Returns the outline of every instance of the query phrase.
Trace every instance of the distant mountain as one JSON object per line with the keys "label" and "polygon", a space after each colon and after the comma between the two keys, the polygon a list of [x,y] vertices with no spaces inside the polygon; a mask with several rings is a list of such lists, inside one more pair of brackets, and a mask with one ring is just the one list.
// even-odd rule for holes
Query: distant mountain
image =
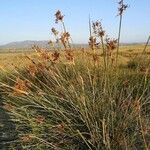
{"label": "distant mountain", "polygon": [[[49,47],[48,42],[49,41],[44,40],[46,41],[32,41],[26,40],[28,41],[13,42],[3,45],[0,45],[0,49],[11,49],[9,50],[18,49],[16,50],[21,49],[30,49],[33,45],[37,45],[44,48],[48,48]],[[76,48],[80,47],[84,48],[88,47],[88,44],[72,44],[72,47],[76,47]],[[142,43],[121,43],[122,46],[127,45],[133,45],[144,44]]]}
{"label": "distant mountain", "polygon": [[[46,41],[32,41],[26,40],[28,41],[13,42],[3,45],[0,45],[0,49],[29,49],[34,45],[38,45],[39,47],[48,48],[49,47],[48,42],[49,41],[44,40]],[[89,45],[85,44],[72,44],[72,46],[77,48],[80,47],[86,47]]]}
{"label": "distant mountain", "polygon": [[22,49],[26,48],[30,48],[34,45],[37,45],[41,47],[48,47],[48,41],[22,41],[20,42],[13,42],[3,45],[0,46],[1,49],[15,49],[24,48]]}

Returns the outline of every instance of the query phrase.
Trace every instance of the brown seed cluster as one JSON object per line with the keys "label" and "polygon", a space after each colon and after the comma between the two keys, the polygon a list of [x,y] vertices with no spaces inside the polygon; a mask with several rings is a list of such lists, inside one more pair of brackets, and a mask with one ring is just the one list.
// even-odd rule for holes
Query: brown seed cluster
{"label": "brown seed cluster", "polygon": [[14,86],[14,90],[13,94],[19,96],[17,95],[28,94],[29,87],[31,86],[29,82],[25,80],[23,80],[19,78],[18,79],[17,77],[16,82]]}
{"label": "brown seed cluster", "polygon": [[12,111],[14,108],[14,106],[10,105],[12,104],[6,103],[3,105],[3,109],[4,109],[8,111]]}
{"label": "brown seed cluster", "polygon": [[125,10],[129,7],[128,5],[124,4],[124,0],[121,0],[118,2],[119,6],[118,11],[118,15],[120,15],[121,16]]}
{"label": "brown seed cluster", "polygon": [[93,54],[93,60],[96,64],[97,63],[99,59],[98,54]]}
{"label": "brown seed cluster", "polygon": [[39,56],[45,60],[50,60],[50,56],[47,50],[45,49],[43,49],[38,46],[35,45],[31,48],[35,51],[36,51]]}
{"label": "brown seed cluster", "polygon": [[60,53],[56,51],[53,53],[52,54],[52,61],[54,61],[54,62],[58,60],[60,56]]}
{"label": "brown seed cluster", "polygon": [[142,67],[141,66],[140,71],[146,74],[148,74],[149,71],[150,73],[150,68],[146,67]]}
{"label": "brown seed cluster", "polygon": [[94,50],[97,46],[98,45],[97,42],[96,38],[92,36],[89,38],[89,45],[92,50]]}
{"label": "brown seed cluster", "polygon": [[48,44],[51,48],[55,49],[55,44],[51,39],[48,43]]}
{"label": "brown seed cluster", "polygon": [[53,27],[51,30],[52,33],[56,36],[60,33]]}
{"label": "brown seed cluster", "polygon": [[28,70],[31,76],[34,77],[38,71],[36,65],[34,64],[32,64],[28,66]]}
{"label": "brown seed cluster", "polygon": [[99,37],[103,37],[105,35],[105,31],[103,29],[102,25],[100,21],[95,21],[97,22],[93,22],[93,27],[92,25],[94,33],[94,34]]}
{"label": "brown seed cluster", "polygon": [[66,55],[65,56],[68,61],[74,62],[74,55],[72,51],[66,51]]}
{"label": "brown seed cluster", "polygon": [[32,136],[30,135],[25,135],[21,137],[20,136],[21,141],[25,143],[31,142],[32,138]]}
{"label": "brown seed cluster", "polygon": [[57,125],[56,126],[57,130],[60,132],[64,132],[65,127],[65,123],[61,122],[63,123],[61,123]]}
{"label": "brown seed cluster", "polygon": [[43,124],[45,121],[45,117],[41,115],[38,115],[35,120],[37,124],[38,123],[39,124]]}
{"label": "brown seed cluster", "polygon": [[139,113],[139,112],[141,109],[140,99],[136,98],[134,102],[133,103],[133,108],[135,112]]}
{"label": "brown seed cluster", "polygon": [[70,47],[69,41],[70,37],[70,36],[69,32],[66,32],[62,33],[62,34],[60,38],[60,40],[63,45],[65,49],[69,46]]}
{"label": "brown seed cluster", "polygon": [[40,63],[36,64],[38,70],[41,71],[45,70],[46,66],[46,64],[44,63]]}
{"label": "brown seed cluster", "polygon": [[70,33],[66,31],[66,29],[64,21],[63,22],[64,14],[63,16],[60,10],[58,10],[55,14],[56,19],[55,20],[57,24],[60,20],[60,22],[63,28],[63,31],[62,32],[58,32],[54,27],[51,29],[51,31],[55,37],[56,42],[54,43],[58,44],[58,45],[57,49],[59,47],[60,49],[62,45],[65,49],[65,50],[69,48],[70,49],[71,49],[71,45],[70,44],[71,38]]}
{"label": "brown seed cluster", "polygon": [[58,10],[55,14],[56,19],[55,20],[56,23],[58,23],[58,21],[63,21],[64,15],[63,16],[60,10]]}
{"label": "brown seed cluster", "polygon": [[117,39],[114,39],[106,38],[106,43],[107,53],[110,57],[112,54],[112,52],[115,48],[116,50],[117,44]]}
{"label": "brown seed cluster", "polygon": [[105,31],[103,29],[102,25],[100,21],[95,21],[97,22],[93,22],[92,25],[93,32],[90,37],[89,40],[89,45],[91,49],[95,51],[95,49],[99,48],[100,44],[103,44],[103,38],[105,35]]}

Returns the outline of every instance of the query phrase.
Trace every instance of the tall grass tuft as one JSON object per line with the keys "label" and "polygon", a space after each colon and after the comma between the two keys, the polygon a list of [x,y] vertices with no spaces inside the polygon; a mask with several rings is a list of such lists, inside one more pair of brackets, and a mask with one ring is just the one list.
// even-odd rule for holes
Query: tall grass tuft
{"label": "tall grass tuft", "polygon": [[[26,59],[31,62],[22,69],[15,67],[13,74],[4,69],[5,75],[7,76],[0,81],[0,91],[4,102],[2,107],[10,114],[11,118],[16,125],[16,128],[19,134],[19,138],[15,142],[20,142],[22,146],[22,149],[35,149],[70,150],[100,150],[107,149],[111,150],[132,149],[149,149],[149,128],[150,124],[149,119],[149,104],[150,97],[149,93],[150,89],[150,74],[149,69],[146,68],[146,72],[139,69],[118,68],[117,75],[113,65],[113,52],[116,48],[117,42],[120,43],[116,39],[104,38],[105,33],[100,22],[98,21],[93,23],[93,32],[90,33],[89,45],[92,50],[75,51],[71,48],[70,39],[70,35],[67,31],[63,20],[65,16],[58,10],[55,15],[56,19],[56,23],[60,22],[63,27],[62,34],[53,27],[51,30],[59,47],[54,47],[54,51],[50,52],[37,46],[32,47],[36,51],[37,59],[27,56]],[[119,1],[120,7],[119,12],[120,18],[127,6],[123,4],[123,1]],[[50,40],[49,45],[54,46],[54,42]],[[117,50],[117,54],[118,56],[119,45],[118,43]],[[59,51],[63,47],[64,51]]]}
{"label": "tall grass tuft", "polygon": [[121,0],[118,2],[119,6],[118,11],[118,15],[120,19],[119,18],[120,22],[119,20],[119,25],[118,38],[117,52],[116,57],[116,66],[118,63],[118,56],[120,44],[120,39],[121,33],[122,23],[123,15],[124,11],[128,8],[128,5],[124,4],[124,0]]}

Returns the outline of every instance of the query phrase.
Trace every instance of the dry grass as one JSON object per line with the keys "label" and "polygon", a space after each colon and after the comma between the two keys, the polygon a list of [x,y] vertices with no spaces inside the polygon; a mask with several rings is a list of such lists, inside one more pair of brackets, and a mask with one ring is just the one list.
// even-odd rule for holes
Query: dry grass
{"label": "dry grass", "polygon": [[[19,67],[19,68],[22,67],[26,66],[29,62],[27,58],[25,57],[28,56],[35,59],[38,58],[38,57],[34,51],[26,52],[26,50],[23,51],[25,52],[10,52],[12,53],[6,52],[1,52],[0,55],[0,66],[2,66],[6,69],[8,70],[12,70],[14,68],[13,65]],[[126,46],[121,46],[120,49],[120,54],[119,52],[120,57],[119,61],[121,64],[125,64],[132,58],[133,58],[141,53],[142,53],[144,46],[145,45],[128,45]],[[150,46],[148,46],[147,49],[147,55],[150,55]],[[88,52],[87,53],[87,56],[89,53],[89,55],[91,54],[92,56],[92,52],[88,49],[84,51]],[[77,52],[79,56],[81,52],[80,50],[76,50],[76,54]],[[62,51],[61,53],[63,53]]]}

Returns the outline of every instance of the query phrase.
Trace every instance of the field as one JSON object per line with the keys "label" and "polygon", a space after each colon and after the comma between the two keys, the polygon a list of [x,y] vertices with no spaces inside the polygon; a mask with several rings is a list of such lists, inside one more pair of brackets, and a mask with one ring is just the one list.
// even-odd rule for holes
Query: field
{"label": "field", "polygon": [[[4,49],[0,51],[0,66],[3,67],[8,70],[12,70],[13,68],[13,66],[22,67],[26,66],[29,62],[26,56],[31,56],[33,58],[35,57],[36,59],[37,55],[36,52],[29,50],[31,51],[24,49],[20,51],[19,50],[15,51],[12,50],[10,53],[9,51]],[[119,60],[124,64],[125,64],[130,60],[135,57],[142,52],[145,46],[144,44],[142,45],[138,45],[139,44],[135,45],[129,45],[121,46],[120,51],[120,56],[122,60]],[[148,46],[147,49],[147,53],[149,56],[150,50],[150,46]],[[77,48],[75,51],[80,53],[80,50]],[[90,52],[90,50],[88,49],[85,51]],[[99,51],[101,51],[100,49]]]}
{"label": "field", "polygon": [[61,31],[57,31],[54,27],[51,30],[54,39],[49,41],[48,44],[51,50],[35,45],[30,50],[24,51],[20,50],[15,52],[4,50],[0,52],[0,149],[28,150],[121,150],[150,150],[150,69],[150,36],[144,45],[124,45],[120,43],[122,22],[123,13],[128,6],[122,0],[118,2],[119,7],[118,9],[119,25],[118,36],[116,39],[108,37],[100,21],[92,22],[89,16],[89,40],[87,48],[77,48],[73,46],[72,38],[65,25],[64,19],[64,15],[58,10],[55,15],[55,23],[59,25]]}
{"label": "field", "polygon": [[[142,52],[144,45],[132,45],[128,46],[121,46],[119,54],[119,69],[115,69],[115,65],[111,64],[106,74],[104,72],[102,50],[97,48],[96,54],[97,52],[98,61],[93,59],[93,53],[90,49],[81,50],[77,49],[72,52],[74,59],[67,59],[65,51],[60,53],[59,59],[54,61],[55,56],[53,54],[56,52],[47,52],[46,55],[50,56],[49,60],[41,54],[36,52],[24,53],[20,52],[16,53],[1,52],[0,56],[1,72],[1,88],[2,86],[1,92],[3,103],[1,111],[1,126],[4,130],[0,130],[0,133],[6,133],[5,138],[0,137],[1,139],[5,139],[1,144],[2,148],[12,147],[36,149],[83,149],[115,149],[116,145],[118,149],[144,149],[148,148],[149,134],[149,92],[150,88],[149,71],[149,65],[150,47],[148,46],[146,51],[143,55]],[[11,130],[16,130],[15,133]]]}

